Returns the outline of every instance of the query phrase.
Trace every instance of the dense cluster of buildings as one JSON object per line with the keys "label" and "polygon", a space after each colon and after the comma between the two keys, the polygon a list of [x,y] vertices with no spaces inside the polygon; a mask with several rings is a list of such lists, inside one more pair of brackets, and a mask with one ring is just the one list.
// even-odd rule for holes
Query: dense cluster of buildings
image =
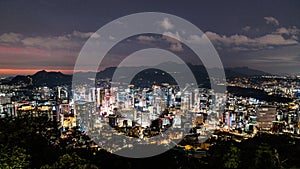
{"label": "dense cluster of buildings", "polygon": [[[270,132],[276,134],[287,133],[298,135],[300,124],[299,100],[300,83],[292,79],[285,79],[290,83],[285,83],[283,78],[278,78],[264,77],[265,81],[257,83],[252,79],[234,79],[228,82],[228,86],[238,86],[248,88],[254,88],[263,90],[271,95],[276,94],[294,99],[289,103],[268,102],[254,98],[248,97],[235,96],[229,93],[225,94],[215,93],[212,89],[199,88],[188,84],[184,89],[180,89],[176,86],[167,84],[154,85],[150,88],[141,88],[131,85],[113,86],[107,81],[103,81],[94,87],[89,87],[84,85],[71,89],[66,86],[58,86],[54,88],[45,87],[37,87],[0,85],[0,113],[1,117],[7,116],[11,117],[15,117],[27,115],[32,117],[41,116],[46,116],[55,121],[59,122],[62,131],[66,129],[78,126],[80,130],[94,137],[100,134],[103,136],[96,141],[100,146],[106,144],[114,134],[145,139],[152,143],[161,144],[167,144],[173,140],[180,140],[186,135],[193,137],[196,142],[200,143],[204,141],[216,130],[244,136],[251,136],[260,131]],[[161,134],[172,127],[172,132],[168,138],[153,141],[146,139]],[[112,146],[116,149],[121,147]]]}
{"label": "dense cluster of buildings", "polygon": [[299,104],[296,100],[292,102],[286,103],[270,103],[263,101],[258,100],[254,98],[246,98],[234,96],[229,95],[227,101],[222,120],[224,128],[230,130],[235,130],[241,133],[245,132],[248,133],[254,133],[258,131],[267,131],[273,133],[286,133],[299,134],[300,115],[299,112]]}

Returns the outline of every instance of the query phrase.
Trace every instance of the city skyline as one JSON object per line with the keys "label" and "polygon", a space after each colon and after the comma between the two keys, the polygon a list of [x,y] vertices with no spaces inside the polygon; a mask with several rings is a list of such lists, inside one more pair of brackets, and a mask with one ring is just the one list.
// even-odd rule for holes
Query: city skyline
{"label": "city skyline", "polygon": [[241,168],[245,169],[264,168],[285,169],[300,168],[299,154],[300,148],[300,1],[293,0],[283,1],[278,0],[230,1],[172,1],[138,0],[127,1],[115,0],[50,0],[25,1],[21,0],[1,0],[0,5],[0,163],[0,168],[39,168],[43,169],[68,168],[188,168]]}
{"label": "city skyline", "polygon": [[[0,74],[33,74],[39,70],[58,71],[68,74],[72,73],[73,68],[80,50],[87,39],[97,30],[110,21],[129,14],[148,11],[155,11],[173,14],[186,19],[201,29],[211,41],[217,50],[223,63],[224,67],[236,67],[247,66],[251,68],[275,74],[280,73],[299,74],[300,56],[300,46],[299,41],[300,25],[298,8],[300,2],[292,1],[239,2],[235,1],[227,2],[200,2],[190,1],[185,3],[181,2],[174,2],[170,4],[166,2],[155,3],[148,1],[140,1],[124,3],[117,1],[101,2],[91,1],[87,2],[75,1],[69,2],[49,1],[39,1],[31,3],[16,0],[0,2],[0,20],[1,24],[0,31],[0,61],[1,65]],[[113,60],[126,56],[127,51],[146,45],[161,46],[172,51],[176,54],[186,55],[190,54],[186,47],[176,42],[169,42],[169,47],[158,38],[151,35],[140,35],[123,42],[117,51],[109,56]],[[165,30],[166,35],[178,38],[185,38],[182,32],[173,35],[168,31],[173,28],[173,23],[167,18],[162,21],[158,21]],[[107,67],[116,66],[112,64],[103,65]],[[197,37],[191,40],[197,41]]]}

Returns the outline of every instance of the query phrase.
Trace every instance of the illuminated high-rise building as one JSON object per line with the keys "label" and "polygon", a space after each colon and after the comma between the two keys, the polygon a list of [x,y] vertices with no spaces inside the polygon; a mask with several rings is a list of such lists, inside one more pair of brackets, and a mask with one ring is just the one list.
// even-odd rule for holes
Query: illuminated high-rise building
{"label": "illuminated high-rise building", "polygon": [[259,108],[258,106],[257,113],[257,119],[258,127],[262,129],[267,129],[267,130],[272,128],[272,124],[274,123],[271,123],[275,120],[276,116],[276,107],[274,106],[260,106]]}

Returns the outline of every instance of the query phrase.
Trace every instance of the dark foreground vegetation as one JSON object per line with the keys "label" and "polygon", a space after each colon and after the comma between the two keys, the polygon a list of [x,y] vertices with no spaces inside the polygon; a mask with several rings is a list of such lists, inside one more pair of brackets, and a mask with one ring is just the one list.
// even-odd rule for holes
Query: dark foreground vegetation
{"label": "dark foreground vegetation", "polygon": [[211,146],[207,153],[207,157],[196,158],[187,154],[183,151],[172,149],[160,155],[153,157],[141,159],[131,159],[118,156],[102,150],[95,149],[90,146],[92,141],[85,134],[74,128],[64,132],[63,135],[68,135],[68,137],[61,137],[61,133],[56,123],[47,119],[47,117],[24,117],[15,118],[6,118],[0,119],[0,169],[13,168],[45,168],[43,169],[56,168],[97,168],[102,169],[111,168],[115,169],[146,168],[157,168],[171,169],[180,168],[184,169],[195,168],[211,168],[215,169],[222,168],[232,168],[251,169],[262,168],[267,169],[300,168],[300,140],[291,136],[260,134],[251,139],[245,140],[239,143],[232,141],[223,141]]}

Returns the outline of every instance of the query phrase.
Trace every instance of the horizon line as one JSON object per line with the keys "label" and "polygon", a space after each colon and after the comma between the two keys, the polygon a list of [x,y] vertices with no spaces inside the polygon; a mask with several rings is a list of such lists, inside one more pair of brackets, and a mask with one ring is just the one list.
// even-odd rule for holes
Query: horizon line
{"label": "horizon line", "polygon": [[[70,75],[74,74],[74,69],[7,69],[3,68],[5,69],[0,69],[0,75],[3,76],[9,76],[26,75],[32,75],[36,73],[41,71],[52,72],[61,72],[61,73]],[[278,75],[278,73],[272,73],[261,70],[255,69],[257,68],[252,68],[248,66],[239,66],[235,67],[231,66],[229,67],[224,67],[225,69],[232,68],[241,68],[243,67],[255,70],[260,71],[271,74]],[[75,72],[95,72],[91,70],[82,70],[78,71],[78,70]],[[105,70],[105,69],[114,67],[116,66],[109,66],[111,67],[107,67],[101,70],[97,71],[98,72]],[[283,74],[288,74],[292,75],[289,73],[280,73]]]}

